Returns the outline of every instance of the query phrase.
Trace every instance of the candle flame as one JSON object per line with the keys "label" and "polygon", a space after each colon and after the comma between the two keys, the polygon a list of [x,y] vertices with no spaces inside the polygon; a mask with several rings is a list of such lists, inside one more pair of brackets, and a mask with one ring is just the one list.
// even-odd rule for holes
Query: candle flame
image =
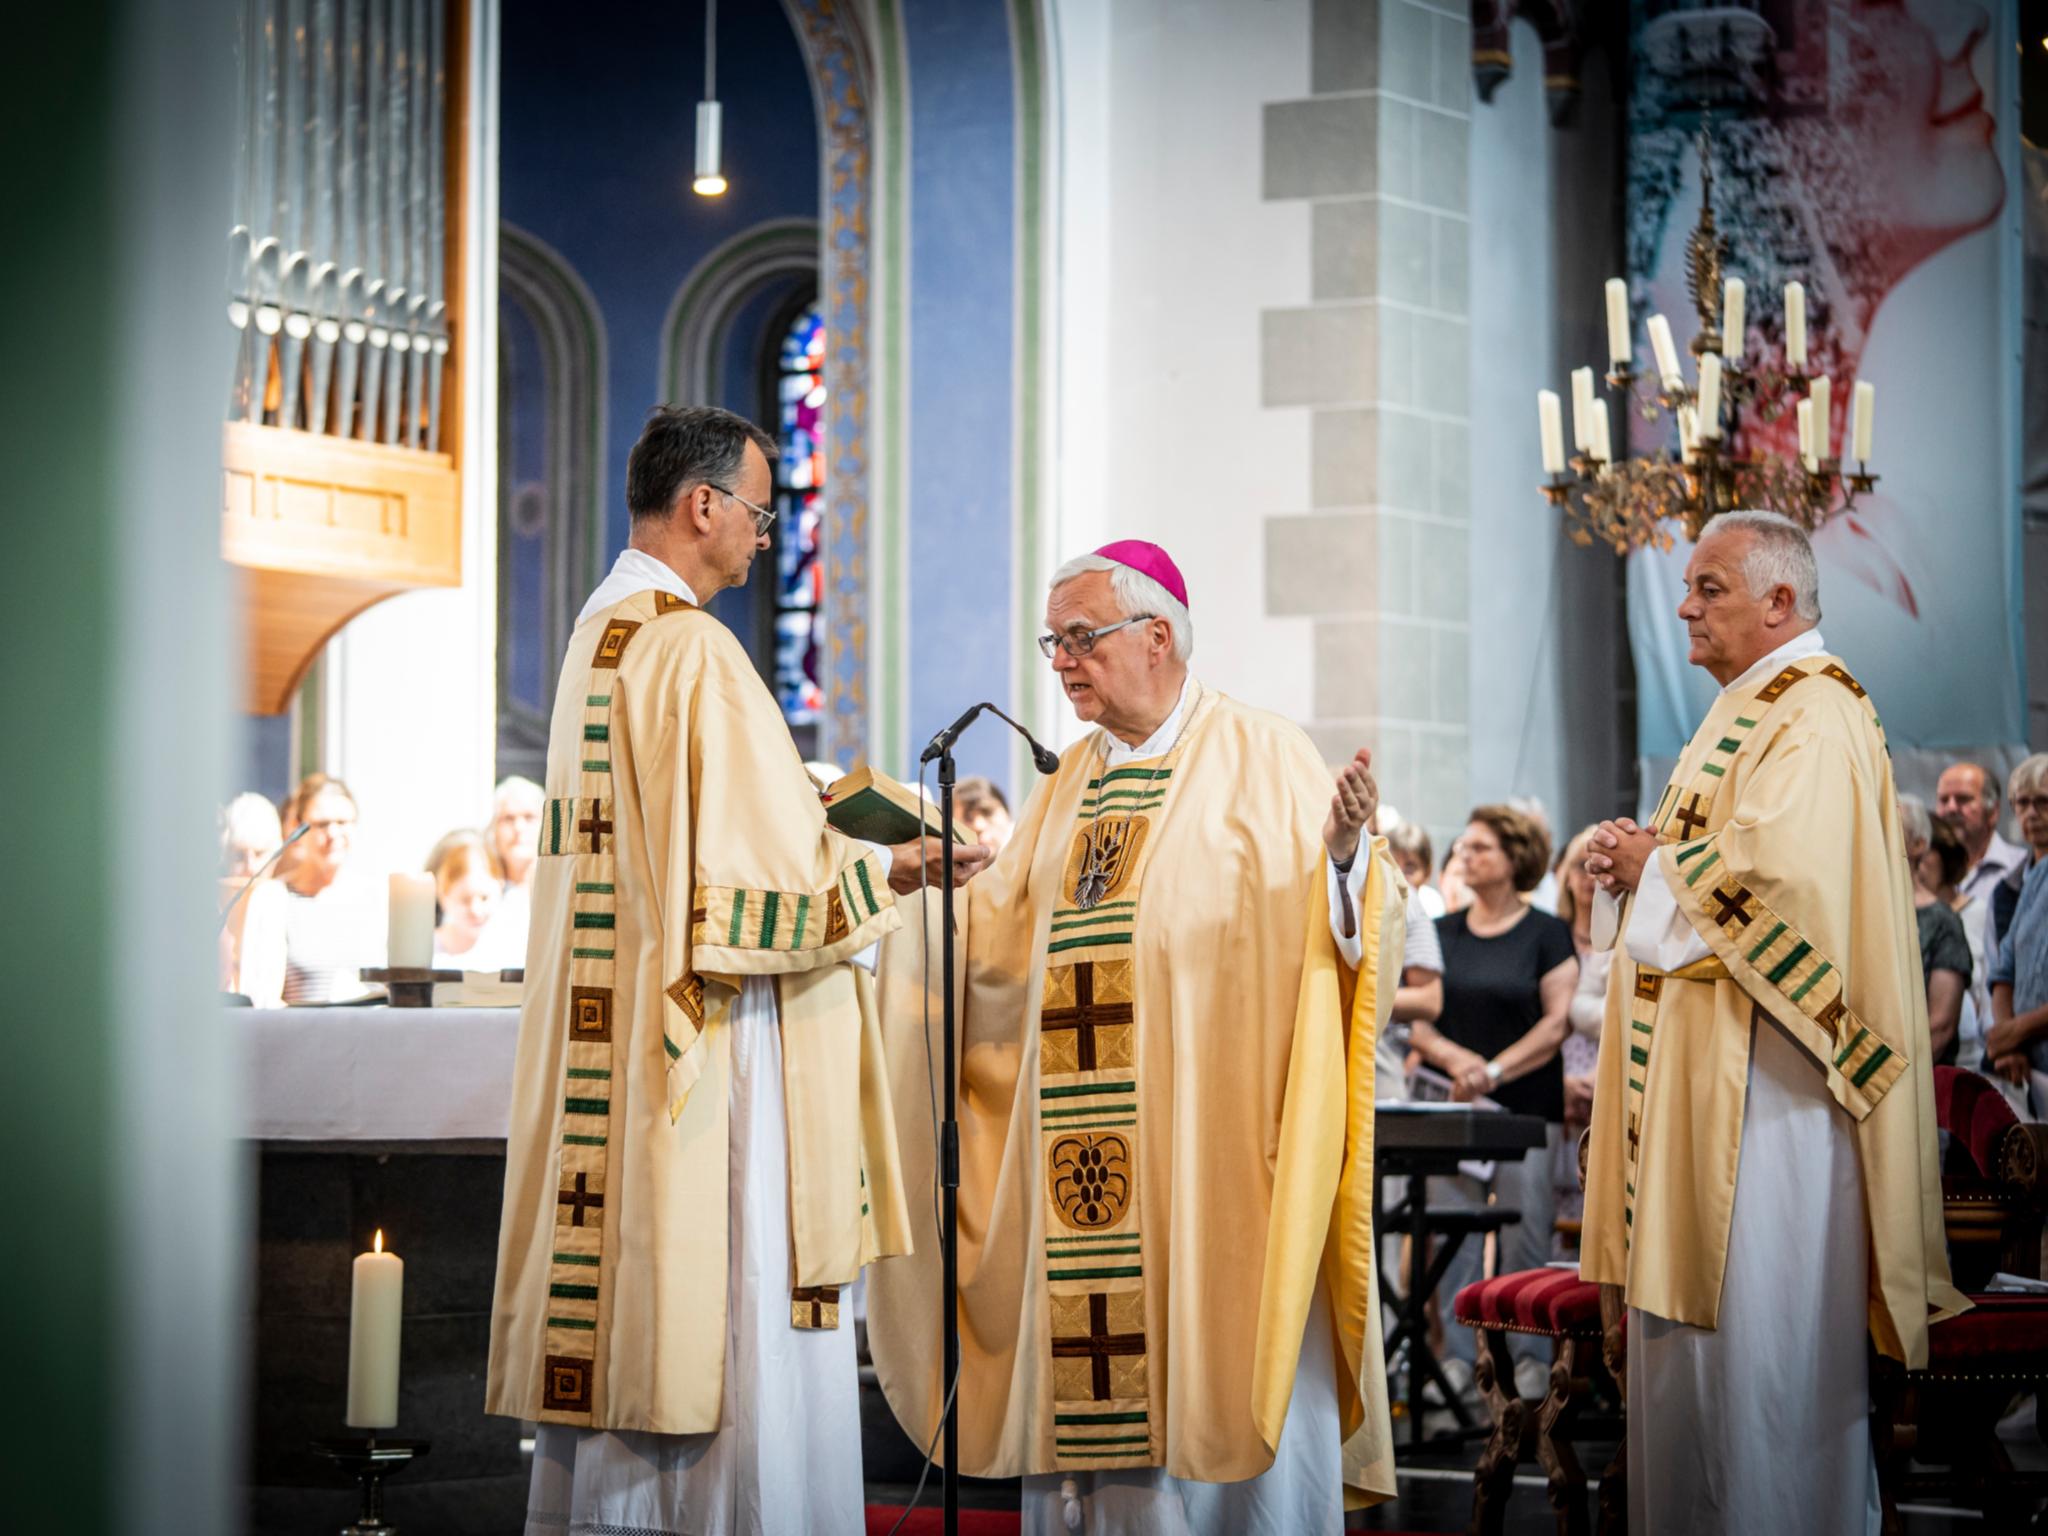
{"label": "candle flame", "polygon": [[381,1229],[378,1229],[375,1234],[373,1251],[380,1254],[383,1252],[383,1237]]}

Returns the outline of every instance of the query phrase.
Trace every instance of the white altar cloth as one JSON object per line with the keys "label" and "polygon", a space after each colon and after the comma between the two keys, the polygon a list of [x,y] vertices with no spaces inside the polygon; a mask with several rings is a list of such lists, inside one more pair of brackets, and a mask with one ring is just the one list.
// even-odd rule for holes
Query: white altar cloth
{"label": "white altar cloth", "polygon": [[229,1010],[223,1022],[244,1032],[247,1077],[242,1135],[255,1140],[384,1142],[506,1139],[519,1010],[486,1008],[422,1009],[380,1007]]}

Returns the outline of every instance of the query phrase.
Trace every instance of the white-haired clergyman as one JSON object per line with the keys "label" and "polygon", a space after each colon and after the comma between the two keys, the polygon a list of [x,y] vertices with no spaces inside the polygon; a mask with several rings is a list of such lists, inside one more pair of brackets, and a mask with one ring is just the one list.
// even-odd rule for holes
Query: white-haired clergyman
{"label": "white-haired clergyman", "polygon": [[1605,934],[1622,936],[1610,976],[1593,1107],[1580,1273],[1627,1291],[1630,1529],[1636,1533],[1789,1531],[1875,1534],[1880,1504],[1868,1426],[1868,1344],[1915,1367],[1927,1361],[1929,1323],[1969,1305],[1952,1285],[1944,1246],[1926,1009],[1911,888],[1888,753],[1877,712],[1861,684],[1821,641],[1817,566],[1806,534],[1777,514],[1738,511],[1714,519],[1692,553],[1677,613],[1690,635],[1690,659],[1722,686],[1646,823],[1603,822],[1587,865],[1605,891]]}
{"label": "white-haired clergyman", "polygon": [[[1361,839],[1377,796],[1363,751],[1332,777],[1299,727],[1225,697],[1189,673],[1193,637],[1183,576],[1157,545],[1125,540],[1066,564],[1052,577],[1040,645],[1077,716],[1096,726],[1028,800],[1000,857],[967,887],[962,1028],[961,1471],[1022,1478],[1025,1532],[1211,1531],[1340,1532],[1345,1485],[1367,1500],[1395,1491],[1370,1238],[1374,1045],[1402,976],[1404,888],[1380,838]],[[945,1394],[933,1325],[942,1299],[937,1245],[920,1232],[915,1257],[878,1267],[871,1278],[870,1343],[888,1398],[919,1444],[931,1437]],[[902,1151],[911,1188],[929,1176],[932,1140],[916,944],[885,946],[883,1003]]]}

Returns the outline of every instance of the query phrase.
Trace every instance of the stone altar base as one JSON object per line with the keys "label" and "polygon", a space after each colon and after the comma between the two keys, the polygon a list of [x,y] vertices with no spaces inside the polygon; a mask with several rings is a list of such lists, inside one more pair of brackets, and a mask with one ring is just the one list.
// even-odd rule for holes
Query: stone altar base
{"label": "stone altar base", "polygon": [[522,1529],[528,1476],[520,1423],[483,1414],[490,1306],[505,1161],[501,1143],[442,1141],[403,1143],[256,1143],[257,1263],[253,1286],[247,1523],[252,1536],[300,1536],[339,1529],[355,1516],[357,1492],[309,1449],[313,1439],[344,1435],[352,1259],[369,1248],[376,1228],[405,1263],[399,1422],[391,1434],[429,1440],[431,1452],[386,1485],[386,1516],[402,1533],[501,1536]]}

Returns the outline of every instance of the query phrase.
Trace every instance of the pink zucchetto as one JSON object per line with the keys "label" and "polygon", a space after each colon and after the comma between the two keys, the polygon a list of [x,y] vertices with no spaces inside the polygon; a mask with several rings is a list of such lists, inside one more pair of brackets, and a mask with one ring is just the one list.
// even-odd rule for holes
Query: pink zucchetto
{"label": "pink zucchetto", "polygon": [[1154,580],[1185,608],[1189,608],[1186,584],[1180,570],[1165,550],[1156,544],[1140,540],[1120,540],[1102,546],[1092,553],[1098,556],[1128,567]]}

